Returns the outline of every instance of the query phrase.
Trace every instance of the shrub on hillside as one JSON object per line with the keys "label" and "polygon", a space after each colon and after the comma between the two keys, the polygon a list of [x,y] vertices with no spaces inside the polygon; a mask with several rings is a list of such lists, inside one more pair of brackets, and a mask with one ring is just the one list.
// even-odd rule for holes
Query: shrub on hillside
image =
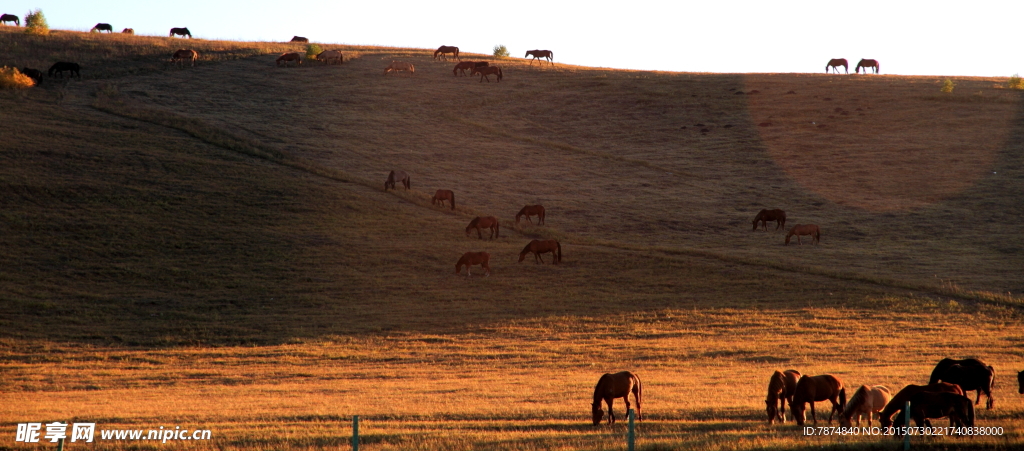
{"label": "shrub on hillside", "polygon": [[315,44],[308,44],[306,47],[306,57],[311,60],[316,58],[315,57],[323,51],[319,45]]}
{"label": "shrub on hillside", "polygon": [[20,89],[32,87],[36,82],[26,75],[21,73],[18,69],[5,66],[0,69],[0,89]]}
{"label": "shrub on hillside", "polygon": [[503,45],[496,45],[493,49],[493,56],[500,58],[506,58],[510,56],[508,49]]}
{"label": "shrub on hillside", "polygon": [[1008,87],[1011,89],[1019,89],[1024,90],[1024,80],[1017,74],[1013,74],[1015,75],[1011,76],[1008,82]]}
{"label": "shrub on hillside", "polygon": [[49,29],[48,24],[40,8],[36,10],[27,12],[25,19],[26,33],[38,35],[49,35]]}
{"label": "shrub on hillside", "polygon": [[946,79],[943,83],[942,87],[940,89],[941,92],[945,93],[949,93],[953,92],[955,85],[950,79]]}

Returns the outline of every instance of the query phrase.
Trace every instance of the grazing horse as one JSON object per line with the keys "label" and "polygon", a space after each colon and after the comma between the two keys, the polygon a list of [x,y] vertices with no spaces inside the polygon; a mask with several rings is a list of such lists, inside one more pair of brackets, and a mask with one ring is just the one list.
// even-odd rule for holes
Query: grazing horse
{"label": "grazing horse", "polygon": [[793,398],[790,404],[791,412],[798,425],[802,426],[804,422],[804,411],[806,403],[810,403],[811,418],[816,426],[815,408],[814,402],[829,400],[832,404],[829,420],[829,424],[837,412],[841,414],[846,408],[846,393],[842,381],[833,375],[826,374],[817,376],[803,376],[798,381]]}
{"label": "grazing horse", "polygon": [[776,420],[781,422],[785,422],[785,405],[786,401],[792,401],[796,386],[801,375],[797,370],[787,370],[784,372],[775,371],[769,381],[768,392],[766,399],[766,412],[768,416],[768,421],[770,425]]}
{"label": "grazing horse", "polygon": [[954,364],[946,368],[937,375],[937,380],[958,385],[965,392],[973,390],[977,390],[976,403],[980,402],[980,396],[983,392],[987,397],[986,410],[992,410],[994,403],[992,393],[994,386],[994,369],[990,366],[966,365]]}
{"label": "grazing horse", "polygon": [[20,26],[20,20],[18,16],[10,14],[2,14],[0,17],[0,24],[4,24],[8,22],[15,22],[16,26]]}
{"label": "grazing horse", "polygon": [[307,43],[309,42],[308,38],[299,36],[293,36],[293,37],[290,41],[290,42]]}
{"label": "grazing horse", "polygon": [[525,58],[531,56],[535,57],[531,60],[531,64],[539,58],[546,58],[553,66],[553,52],[549,50],[531,50],[526,52]]}
{"label": "grazing horse", "polygon": [[762,209],[755,217],[753,221],[753,231],[756,231],[758,227],[758,222],[760,222],[764,230],[767,231],[767,222],[776,220],[777,224],[776,230],[785,226],[786,219],[786,215],[784,211],[780,209],[766,210],[768,209]]}
{"label": "grazing horse", "polygon": [[95,31],[99,32],[106,31],[111,34],[113,29],[110,24],[104,23],[98,23],[89,31]]}
{"label": "grazing horse", "polygon": [[518,225],[520,221],[521,217],[525,216],[528,222],[532,223],[530,216],[538,216],[538,225],[543,225],[545,220],[545,209],[543,206],[538,204],[539,205],[528,205],[523,207],[515,216],[515,223]]}
{"label": "grazing horse", "polygon": [[456,274],[461,273],[461,267],[465,266],[467,270],[467,277],[471,276],[470,270],[472,265],[480,265],[485,271],[485,276],[490,275],[489,260],[490,254],[486,252],[465,252],[456,264]]}
{"label": "grazing horse", "polygon": [[871,387],[862,385],[853,395],[850,399],[840,417],[840,426],[845,427],[850,427],[852,418],[855,414],[857,416],[856,425],[859,426],[861,417],[866,415],[868,426],[871,426],[871,419],[872,413],[881,412],[891,398],[891,394],[887,387],[879,385]]}
{"label": "grazing horse", "polygon": [[327,64],[343,64],[344,60],[343,55],[340,51],[332,50],[327,50],[320,53],[315,56],[316,60],[323,62]]}
{"label": "grazing horse", "polygon": [[455,196],[453,191],[449,190],[438,189],[433,197],[431,201],[432,205],[439,204],[443,207],[444,201],[449,201],[452,210],[456,209],[455,208]]}
{"label": "grazing horse", "polygon": [[812,237],[812,244],[820,243],[820,230],[819,226],[812,224],[803,225],[798,224],[790,229],[785,239],[785,244],[788,245],[792,236],[797,236],[798,240],[798,244],[802,244],[799,237],[803,235],[808,235]]}
{"label": "grazing horse", "polygon": [[1024,394],[1024,371],[1019,371],[1017,377],[1019,385],[1019,394]]}
{"label": "grazing horse", "polygon": [[609,413],[609,424],[615,424],[615,418],[613,410],[613,399],[618,398],[623,398],[626,405],[626,411],[630,410],[629,394],[632,393],[636,402],[636,419],[642,421],[641,409],[642,391],[642,385],[639,377],[631,372],[625,371],[614,374],[608,373],[601,376],[594,390],[592,409],[593,425],[599,425],[605,415],[602,409],[602,401],[607,404]]}
{"label": "grazing horse", "polygon": [[80,80],[81,78],[80,71],[80,67],[78,63],[64,62],[57,62],[52,65],[48,70],[48,76],[53,77],[55,72],[63,79],[63,71],[69,71],[69,78],[77,75]]}
{"label": "grazing horse", "polygon": [[868,73],[868,69],[871,68],[875,74],[878,74],[880,70],[880,65],[878,61],[873,59],[861,59],[855,69],[855,73],[859,73],[859,69],[863,68],[866,74]]}
{"label": "grazing horse", "polygon": [[171,59],[172,62],[177,62],[179,66],[183,66],[184,62],[188,59],[194,68],[199,57],[199,55],[197,51],[190,49],[180,49],[175,51]]}
{"label": "grazing horse", "polygon": [[407,71],[415,75],[415,69],[412,63],[404,62],[397,62],[393,61],[391,64],[386,67],[384,71],[384,75],[392,71],[396,72],[401,71]]}
{"label": "grazing horse", "polygon": [[484,217],[477,217],[473,219],[465,229],[467,237],[469,236],[471,229],[476,229],[478,233],[478,238],[482,239],[481,229],[490,229],[491,233],[490,240],[496,237],[500,237],[500,225],[498,219],[492,216],[488,216]]}
{"label": "grazing horse", "polygon": [[43,80],[43,73],[40,71],[35,69],[24,67],[19,71],[23,74],[33,79],[37,86],[41,84]]}
{"label": "grazing horse", "polygon": [[169,37],[173,37],[176,35],[184,37],[188,36],[191,40],[192,36],[188,28],[183,27],[181,28],[171,28],[170,31]]}
{"label": "grazing horse", "polygon": [[133,28],[125,28],[122,30],[122,34],[134,35],[135,33]]}
{"label": "grazing horse", "polygon": [[295,66],[301,65],[302,61],[302,55],[297,52],[292,52],[290,53],[285,53],[279,56],[276,60],[276,65],[280,66],[283,62],[286,67],[289,62],[295,62]]}
{"label": "grazing horse", "polygon": [[826,67],[826,75],[831,67],[837,75],[838,71],[838,67],[842,66],[848,75],[848,61],[844,58],[837,59],[831,59],[828,63]]}
{"label": "grazing horse", "polygon": [[535,263],[543,263],[543,260],[540,254],[550,252],[553,254],[553,259],[552,264],[557,264],[562,260],[562,256],[560,244],[558,241],[552,239],[550,240],[533,240],[528,244],[524,248],[519,255],[519,262],[523,262],[527,254],[532,252],[535,256]]}
{"label": "grazing horse", "polygon": [[[949,418],[951,428],[975,427],[975,414],[973,405],[967,397],[953,393],[943,392],[920,392],[910,397],[910,415],[917,427],[932,427],[928,419]],[[893,424],[897,431],[896,436],[902,436],[900,429],[905,425],[906,408],[902,406]]]}
{"label": "grazing horse", "polygon": [[465,62],[460,62],[455,65],[453,71],[453,76],[457,77],[460,72],[465,76],[467,69],[471,71],[475,66],[476,63],[471,61],[467,61]]}
{"label": "grazing horse", "polygon": [[984,362],[978,359],[971,358],[956,360],[958,359],[944,358],[937,363],[932,372],[929,379],[929,384],[933,384],[939,382],[941,375],[950,367],[954,365],[987,367],[988,365]]}
{"label": "grazing horse", "polygon": [[405,188],[407,190],[411,188],[411,180],[409,176],[406,172],[402,171],[398,171],[392,170],[389,174],[387,179],[384,184],[385,193],[390,185],[390,189],[395,189],[396,182],[400,182]]}
{"label": "grazing horse", "polygon": [[484,78],[487,78],[487,81],[490,82],[489,75],[496,75],[498,83],[502,80],[503,74],[501,68],[497,66],[487,66],[483,67],[478,67],[474,68],[473,73],[480,73],[480,82],[482,82]]}
{"label": "grazing horse", "polygon": [[893,396],[879,415],[879,422],[884,429],[893,425],[892,415],[898,411],[904,408],[905,403],[914,395],[923,392],[942,392],[958,394],[962,396],[963,392],[960,387],[954,384],[946,383],[933,383],[925,386],[919,385],[908,385]]}
{"label": "grazing horse", "polygon": [[442,45],[435,51],[433,56],[435,60],[439,58],[439,57],[445,61],[447,60],[446,54],[452,54],[459,61],[461,61],[459,54],[459,48],[454,46],[446,46]]}

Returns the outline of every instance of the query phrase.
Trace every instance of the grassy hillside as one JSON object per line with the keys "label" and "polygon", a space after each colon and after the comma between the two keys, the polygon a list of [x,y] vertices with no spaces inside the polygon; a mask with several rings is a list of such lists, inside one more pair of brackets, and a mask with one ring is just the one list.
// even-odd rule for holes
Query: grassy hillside
{"label": "grassy hillside", "polygon": [[[433,61],[428,50],[333,46],[352,58],[340,66],[274,67],[274,55],[301,45],[196,41],[59,32],[47,40],[0,29],[1,65],[42,67],[68,58],[83,62],[83,79],[0,95],[0,352],[0,430],[13,434],[14,422],[91,419],[105,427],[147,428],[172,425],[213,430],[215,441],[175,444],[188,449],[321,449],[345,444],[350,415],[363,415],[367,449],[622,449],[621,428],[589,426],[589,396],[600,373],[630,369],[647,384],[640,444],[647,449],[890,449],[888,438],[804,438],[792,424],[769,427],[764,423],[764,383],[774,369],[796,368],[807,374],[834,373],[849,385],[922,383],[941,357],[981,357],[997,368],[996,410],[979,410],[979,425],[1005,427],[1004,437],[923,441],[936,449],[982,446],[1003,450],[1020,443],[1024,400],[1011,386],[1024,357],[1021,313],[1024,261],[1024,105],[1019,91],[1002,89],[1002,79],[962,78],[951,94],[940,93],[941,80],[922,77],[638,72],[502,61],[502,83],[452,76],[450,63]],[[816,223],[824,229],[821,245],[783,246],[783,231],[751,232],[750,221],[760,208],[784,208],[791,224]],[[564,247],[563,265],[516,263],[521,247],[538,237],[558,238]],[[492,253],[492,276],[455,276],[456,258],[473,249]],[[502,238],[484,242],[463,232],[470,218],[485,214],[503,219]],[[173,48],[189,45],[210,56],[195,69],[175,69],[162,60]],[[512,216],[522,205],[546,205],[547,226],[513,225]],[[410,172],[413,190],[384,193],[380,186],[391,168]],[[433,207],[428,197],[439,187],[456,191],[458,209]],[[380,74],[392,59],[413,62],[417,74]],[[136,442],[100,442],[98,449],[136,449]]]}

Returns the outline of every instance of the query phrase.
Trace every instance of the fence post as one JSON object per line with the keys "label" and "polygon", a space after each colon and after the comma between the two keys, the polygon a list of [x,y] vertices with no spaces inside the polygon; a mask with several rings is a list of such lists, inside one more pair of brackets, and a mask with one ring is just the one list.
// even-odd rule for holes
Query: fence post
{"label": "fence post", "polygon": [[359,416],[353,416],[353,425],[352,446],[352,451],[359,451]]}
{"label": "fence post", "polygon": [[57,445],[57,451],[63,451],[64,447],[64,438],[60,438]]}
{"label": "fence post", "polygon": [[635,412],[633,409],[629,409],[628,414],[628,422],[627,443],[627,447],[628,451],[634,451],[635,447],[635,433],[634,426]]}
{"label": "fence post", "polygon": [[910,448],[910,436],[909,432],[910,422],[910,401],[908,400],[905,404],[905,416],[904,421],[905,425],[908,429],[904,436],[904,451],[908,451]]}

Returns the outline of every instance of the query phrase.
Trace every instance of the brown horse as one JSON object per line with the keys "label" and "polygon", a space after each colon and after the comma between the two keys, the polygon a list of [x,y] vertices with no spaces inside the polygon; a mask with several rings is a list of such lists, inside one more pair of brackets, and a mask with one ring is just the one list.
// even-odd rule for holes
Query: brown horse
{"label": "brown horse", "polygon": [[812,224],[803,225],[798,224],[790,229],[785,239],[785,244],[788,245],[792,236],[797,236],[798,240],[798,244],[802,244],[799,237],[803,235],[808,235],[812,237],[812,244],[820,243],[820,230],[819,226]]}
{"label": "brown horse", "polygon": [[[967,397],[953,393],[943,392],[920,392],[910,397],[910,415],[917,427],[932,427],[928,419],[948,418],[950,422],[950,427],[960,428],[967,427],[975,427],[975,414],[973,405]],[[905,425],[906,412],[904,404],[892,425],[897,431],[896,436],[903,436],[899,432]]]}
{"label": "brown horse", "polygon": [[829,400],[832,404],[829,420],[829,424],[837,412],[841,414],[846,408],[846,393],[842,381],[833,375],[827,374],[816,376],[802,376],[797,384],[793,398],[790,405],[792,415],[799,426],[803,426],[805,404],[810,403],[811,418],[816,426],[815,408],[814,402]]}
{"label": "brown horse", "polygon": [[465,266],[467,270],[467,277],[471,276],[471,265],[480,265],[485,271],[485,276],[490,275],[489,260],[490,254],[486,252],[465,252],[456,264],[456,274],[461,273],[461,267]]}
{"label": "brown horse", "polygon": [[878,74],[880,70],[880,65],[878,61],[873,59],[861,59],[855,69],[855,73],[859,73],[859,69],[863,68],[866,74],[868,73],[868,69],[871,68],[875,74]]}
{"label": "brown horse", "polygon": [[452,54],[458,61],[462,61],[459,57],[459,48],[454,46],[447,46],[441,45],[434,53],[434,59],[438,59],[439,57],[445,61],[447,60],[446,54]]}
{"label": "brown horse", "polygon": [[626,411],[630,410],[629,394],[632,393],[636,402],[636,419],[642,421],[641,409],[642,391],[642,385],[638,376],[628,371],[624,371],[615,374],[607,373],[601,376],[594,390],[592,409],[593,425],[599,425],[605,415],[602,409],[602,401],[608,405],[609,424],[615,424],[615,418],[613,410],[613,399],[618,398],[623,398],[626,405]]}
{"label": "brown horse", "polygon": [[385,193],[388,188],[395,189],[396,182],[402,183],[406,190],[411,189],[411,179],[408,174],[404,171],[396,171],[392,170],[389,174],[387,179],[384,184]]}
{"label": "brown horse", "polygon": [[450,204],[453,211],[455,208],[455,203],[454,194],[452,190],[446,190],[438,189],[432,199],[432,205],[439,204],[443,207],[443,202],[447,200]]}
{"label": "brown horse", "polygon": [[941,392],[958,394],[962,396],[963,392],[959,386],[952,384],[941,382],[943,383],[935,383],[924,386],[920,385],[908,385],[893,396],[879,415],[879,422],[884,429],[893,425],[892,415],[898,411],[904,408],[905,403],[914,395],[923,392]]}
{"label": "brown horse", "polygon": [[486,78],[489,83],[489,75],[496,75],[497,81],[499,82],[503,79],[503,74],[501,68],[497,66],[487,66],[483,67],[478,67],[474,68],[473,73],[480,73],[480,83]]}
{"label": "brown horse", "polygon": [[453,76],[457,76],[461,73],[464,77],[466,74],[466,70],[472,70],[475,66],[475,62],[469,61],[464,62],[460,62],[455,65],[453,71]]}
{"label": "brown horse", "polygon": [[761,224],[763,229],[767,232],[767,222],[776,220],[777,224],[776,230],[785,226],[786,219],[786,215],[784,211],[780,209],[776,209],[770,210],[766,209],[762,209],[755,217],[752,223],[753,225],[753,231],[757,230],[759,221]]}
{"label": "brown horse", "polygon": [[929,384],[933,384],[939,382],[942,374],[950,367],[954,365],[987,367],[988,365],[984,362],[978,359],[973,358],[959,359],[944,358],[937,363],[932,372],[929,379]]}
{"label": "brown horse", "polygon": [[188,36],[191,40],[192,36],[188,28],[183,27],[181,28],[171,28],[170,31],[169,37],[173,37],[176,35],[184,37]]}
{"label": "brown horse", "polygon": [[299,36],[293,36],[293,38],[289,41],[292,42],[303,43],[307,43],[309,42],[308,38]]}
{"label": "brown horse", "polygon": [[289,62],[295,62],[294,66],[301,65],[302,61],[302,55],[297,52],[292,52],[288,53],[285,53],[279,56],[276,60],[276,65],[279,66],[283,63],[286,67]]}
{"label": "brown horse", "polygon": [[525,216],[528,222],[532,223],[529,216],[538,216],[538,225],[543,225],[545,220],[545,210],[543,206],[538,204],[539,205],[528,205],[523,207],[515,216],[515,223],[518,225],[520,221],[521,217]]}
{"label": "brown horse", "polygon": [[532,56],[535,57],[531,60],[531,64],[539,58],[546,58],[553,66],[553,52],[549,50],[531,50],[526,52],[525,58]]}
{"label": "brown horse", "polygon": [[880,385],[871,387],[862,385],[852,396],[840,416],[840,426],[845,427],[849,427],[852,423],[852,417],[856,415],[856,425],[859,426],[861,417],[866,415],[868,426],[871,426],[871,419],[872,413],[882,411],[891,398],[890,391],[885,387]]}
{"label": "brown horse", "polygon": [[327,64],[344,64],[344,59],[343,55],[340,51],[334,50],[327,50],[322,52],[321,52],[315,56],[316,60],[323,62]]}
{"label": "brown horse", "polygon": [[543,260],[540,254],[550,252],[553,254],[553,260],[552,264],[557,264],[562,260],[562,256],[560,244],[558,241],[552,239],[550,240],[533,240],[523,248],[519,256],[519,262],[523,262],[527,254],[532,252],[535,256],[535,263],[543,263]]}
{"label": "brown horse", "polygon": [[844,58],[837,59],[831,59],[828,63],[826,67],[826,75],[830,68],[834,69],[835,73],[838,73],[838,67],[843,67],[848,75],[848,61]]}
{"label": "brown horse", "polygon": [[467,237],[469,236],[471,229],[476,229],[478,233],[478,238],[482,239],[481,229],[490,229],[491,233],[490,240],[496,237],[500,237],[500,225],[498,219],[492,216],[488,216],[484,217],[477,217],[473,219],[465,229]]}
{"label": "brown horse", "polygon": [[98,32],[107,31],[108,33],[112,33],[113,28],[110,24],[104,23],[97,23],[90,31],[94,31]]}
{"label": "brown horse", "polygon": [[966,365],[956,364],[947,367],[936,375],[933,370],[933,379],[958,385],[965,392],[976,390],[976,405],[980,400],[980,396],[983,392],[987,397],[986,409],[991,410],[994,404],[994,400],[992,396],[992,392],[994,388],[994,370],[992,366],[985,366],[970,364]]}
{"label": "brown horse", "polygon": [[393,72],[406,71],[415,74],[415,68],[413,64],[406,62],[398,62],[394,61],[384,69],[384,75],[386,75],[390,72],[395,71]]}
{"label": "brown horse", "polygon": [[173,53],[171,60],[173,62],[177,62],[180,66],[183,65],[185,60],[189,60],[192,66],[194,67],[199,57],[199,53],[194,50],[190,49],[179,49]]}
{"label": "brown horse", "polygon": [[69,77],[73,77],[77,75],[81,81],[80,65],[72,62],[56,62],[48,69],[47,73],[49,77],[53,77],[55,73],[63,79],[63,71],[69,71]]}
{"label": "brown horse", "polygon": [[122,31],[123,34],[134,35],[135,33],[133,28],[124,28]]}
{"label": "brown horse", "polygon": [[10,14],[4,14],[0,15],[0,24],[5,24],[9,22],[15,22],[16,26],[20,26],[20,20],[18,16]]}
{"label": "brown horse", "polygon": [[775,371],[769,381],[768,392],[766,399],[766,409],[769,425],[776,421],[785,422],[785,405],[786,401],[792,401],[796,386],[801,375],[797,370],[787,370],[784,372]]}

